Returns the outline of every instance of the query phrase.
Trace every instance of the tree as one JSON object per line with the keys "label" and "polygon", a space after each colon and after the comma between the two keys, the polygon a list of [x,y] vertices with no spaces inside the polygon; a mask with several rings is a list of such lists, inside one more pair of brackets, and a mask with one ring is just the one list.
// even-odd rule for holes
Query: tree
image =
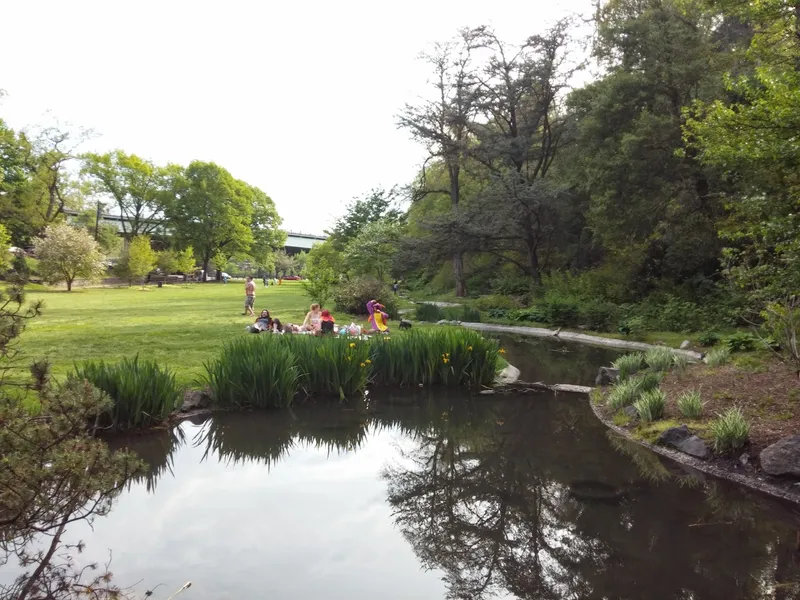
{"label": "tree", "polygon": [[132,237],[153,233],[162,224],[165,195],[168,191],[169,176],[175,172],[175,167],[159,168],[151,162],[132,154],[127,154],[120,149],[106,154],[84,154],[83,159],[82,173],[90,178],[95,193],[108,195],[113,199],[122,218],[123,235]]}
{"label": "tree", "polygon": [[5,226],[0,222],[0,273],[3,273],[11,267],[12,261],[12,257],[10,251],[11,243],[11,239]]}
{"label": "tree", "polygon": [[85,228],[97,241],[103,253],[107,256],[117,256],[122,249],[123,245],[123,238],[119,236],[118,228],[114,225],[109,223],[103,222],[98,223],[98,208],[90,208],[82,211],[71,224]]}
{"label": "tree", "polygon": [[215,164],[196,161],[190,164],[182,174],[176,176],[173,181],[174,197],[166,204],[165,215],[173,229],[175,241],[179,247],[193,247],[203,266],[203,280],[206,281],[211,260],[224,265],[226,258],[240,252],[245,253],[250,250],[254,240],[253,227],[253,188],[233,178],[227,170]]}
{"label": "tree", "polygon": [[345,215],[338,219],[332,229],[326,232],[335,250],[343,251],[346,245],[368,224],[381,220],[392,222],[398,222],[403,220],[404,216],[400,210],[393,205],[397,202],[398,193],[395,188],[388,191],[382,188],[375,188],[361,198],[355,199],[347,206]]}
{"label": "tree", "polygon": [[403,233],[402,226],[396,222],[386,221],[377,221],[367,224],[347,245],[343,253],[343,261],[345,269],[351,273],[357,273],[363,275],[371,275],[379,280],[383,281],[394,272],[394,258],[398,250],[398,245]]}
{"label": "tree", "polygon": [[269,270],[275,269],[276,252],[284,248],[287,235],[280,227],[282,220],[279,215],[272,199],[260,189],[248,185],[252,195],[253,214],[251,225],[253,236],[253,242],[248,253],[253,259],[258,269]]}
{"label": "tree", "polygon": [[276,271],[279,275],[284,276],[294,273],[297,269],[296,262],[294,256],[288,254],[282,249],[275,253],[274,258],[274,262]]}
{"label": "tree", "polygon": [[158,256],[151,246],[151,242],[149,236],[140,235],[133,238],[129,244],[127,252],[126,269],[130,278],[143,280],[148,274],[154,270],[158,261]]}
{"label": "tree", "polygon": [[46,282],[54,284],[62,281],[66,282],[68,291],[72,291],[72,285],[76,278],[91,280],[99,279],[106,270],[98,244],[85,230],[77,229],[65,224],[47,226],[43,237],[35,239],[35,253],[39,261],[39,271]]}
{"label": "tree", "polygon": [[[472,62],[471,52],[473,48],[472,40],[463,35],[456,40],[435,46],[434,52],[422,57],[431,65],[434,75],[435,99],[423,101],[415,106],[408,104],[398,117],[398,127],[409,130],[415,140],[425,145],[428,153],[413,195],[416,199],[431,193],[447,193],[450,199],[450,211],[457,214],[461,198],[460,183],[461,171],[467,156],[470,139],[469,125],[475,116],[478,83]],[[464,272],[464,249],[457,246],[451,249],[454,275],[456,284],[456,295],[462,297],[467,295],[466,279]],[[448,187],[431,189],[427,186],[426,167],[429,161],[441,160],[447,169]]]}
{"label": "tree", "polygon": [[173,250],[165,250],[159,253],[157,263],[158,267],[166,274],[180,273],[185,274],[193,272],[195,267],[194,249],[191,246],[181,251]]}

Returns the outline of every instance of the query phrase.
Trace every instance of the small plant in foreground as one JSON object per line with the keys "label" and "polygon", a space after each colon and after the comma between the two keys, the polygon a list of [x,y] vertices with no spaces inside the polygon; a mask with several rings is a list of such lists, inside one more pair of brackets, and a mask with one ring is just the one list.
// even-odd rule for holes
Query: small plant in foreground
{"label": "small plant in foreground", "polygon": [[724,453],[736,450],[744,446],[748,439],[750,426],[739,407],[732,407],[720,414],[717,419],[713,420],[710,425],[710,432],[713,438],[714,449],[718,453]]}
{"label": "small plant in foreground", "polygon": [[698,337],[698,342],[701,346],[706,347],[711,347],[716,345],[719,343],[720,339],[719,335],[714,332],[710,331],[702,334]]}
{"label": "small plant in foreground", "polygon": [[712,367],[721,366],[727,364],[730,359],[731,351],[729,347],[726,346],[722,346],[709,352],[706,358],[707,365]]}
{"label": "small plant in foreground", "polygon": [[658,372],[665,372],[669,370],[673,363],[673,359],[674,353],[669,348],[657,347],[647,351],[645,355],[645,361],[652,370]]}
{"label": "small plant in foreground", "polygon": [[675,371],[682,374],[687,370],[689,363],[689,359],[686,355],[682,354],[673,354],[673,367]]}
{"label": "small plant in foreground", "polygon": [[113,403],[110,409],[100,417],[100,425],[118,429],[148,427],[162,423],[177,406],[180,399],[180,389],[176,383],[174,374],[168,368],[161,368],[154,360],[140,360],[138,355],[132,359],[124,359],[116,364],[90,361],[76,367],[76,377],[86,380],[109,396]]}
{"label": "small plant in foreground", "polygon": [[733,352],[742,352],[754,350],[757,346],[759,341],[757,337],[750,333],[746,332],[737,332],[729,336],[725,341],[725,345]]}
{"label": "small plant in foreground", "polygon": [[636,378],[641,392],[646,392],[658,388],[661,382],[661,376],[659,373],[651,372],[646,372]]}
{"label": "small plant in foreground", "polygon": [[699,418],[702,414],[702,410],[703,406],[700,392],[695,390],[690,390],[680,395],[677,404],[678,408],[685,417],[693,419]]}
{"label": "small plant in foreground", "polygon": [[619,377],[620,381],[624,381],[636,373],[641,367],[644,359],[644,355],[640,353],[633,353],[624,355],[616,359],[612,364],[613,367],[619,370]]}
{"label": "small plant in foreground", "polygon": [[645,423],[660,419],[663,415],[665,406],[666,394],[661,390],[656,388],[643,392],[637,401],[633,405],[636,409],[640,417],[641,421]]}

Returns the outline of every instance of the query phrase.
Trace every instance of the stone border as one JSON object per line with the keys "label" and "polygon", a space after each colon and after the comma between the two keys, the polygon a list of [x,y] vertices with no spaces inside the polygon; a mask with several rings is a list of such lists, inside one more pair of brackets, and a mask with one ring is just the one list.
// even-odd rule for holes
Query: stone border
{"label": "stone border", "polygon": [[[555,338],[561,340],[620,349],[641,350],[646,351],[653,348],[659,348],[666,347],[639,342],[602,337],[573,332],[521,326],[511,326],[483,323],[462,322],[460,326],[479,331],[510,334],[527,336]],[[683,355],[692,360],[700,362],[704,358],[702,354],[694,351],[669,348],[674,353]]]}

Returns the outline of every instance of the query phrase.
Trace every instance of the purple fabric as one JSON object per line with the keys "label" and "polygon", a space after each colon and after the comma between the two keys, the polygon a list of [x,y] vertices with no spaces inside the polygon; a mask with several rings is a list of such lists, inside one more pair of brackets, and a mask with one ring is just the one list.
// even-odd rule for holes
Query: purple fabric
{"label": "purple fabric", "polygon": [[366,304],[366,307],[369,315],[372,316],[374,315],[376,301],[372,300]]}

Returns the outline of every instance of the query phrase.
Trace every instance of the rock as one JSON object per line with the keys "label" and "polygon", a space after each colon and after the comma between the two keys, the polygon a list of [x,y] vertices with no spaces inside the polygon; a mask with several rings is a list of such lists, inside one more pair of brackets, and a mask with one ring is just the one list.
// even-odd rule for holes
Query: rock
{"label": "rock", "polygon": [[480,392],[481,395],[492,395],[496,394],[496,391],[492,389],[485,389]]}
{"label": "rock", "polygon": [[443,319],[437,322],[438,325],[444,325],[448,323],[448,321]]}
{"label": "rock", "polygon": [[688,340],[684,340],[680,345],[680,349],[684,350],[690,348],[691,346],[691,342]]}
{"label": "rock", "polygon": [[181,412],[188,412],[209,407],[211,404],[211,396],[204,390],[190,390],[185,393],[183,404],[180,409]]}
{"label": "rock", "polygon": [[747,468],[749,464],[750,460],[749,456],[746,452],[741,454],[738,460],[742,467]]}
{"label": "rock", "polygon": [[508,364],[505,368],[498,373],[495,379],[495,383],[502,385],[507,385],[512,384],[519,380],[521,373],[519,369],[510,364]]}
{"label": "rock", "polygon": [[760,461],[762,469],[768,474],[776,476],[787,476],[800,477],[800,434],[795,434],[786,437],[771,445],[764,449],[760,454]]}
{"label": "rock", "polygon": [[685,424],[679,427],[675,427],[668,429],[661,434],[658,439],[659,444],[670,446],[682,452],[698,458],[704,459],[709,456],[709,451],[707,445],[697,436],[692,434]]}
{"label": "rock", "polygon": [[601,367],[596,378],[595,383],[598,386],[604,386],[609,385],[617,381],[619,377],[619,370],[611,367]]}
{"label": "rock", "polygon": [[638,412],[636,408],[632,406],[627,406],[623,408],[623,412],[628,416],[633,419],[638,418]]}

